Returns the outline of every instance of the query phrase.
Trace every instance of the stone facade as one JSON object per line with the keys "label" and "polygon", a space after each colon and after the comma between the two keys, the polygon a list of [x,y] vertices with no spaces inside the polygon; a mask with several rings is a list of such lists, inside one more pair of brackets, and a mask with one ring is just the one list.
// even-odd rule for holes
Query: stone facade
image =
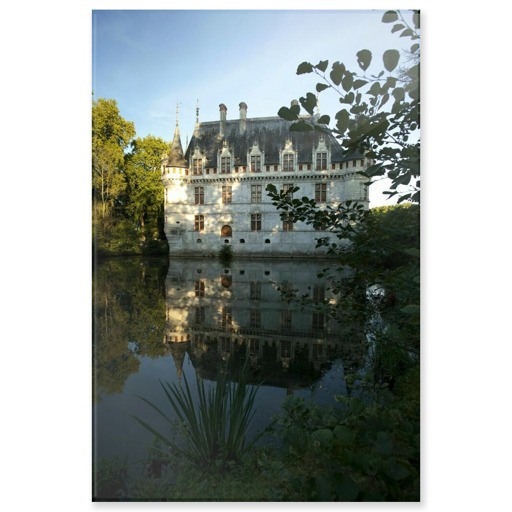
{"label": "stone facade", "polygon": [[278,211],[271,203],[265,188],[270,183],[280,190],[296,187],[300,189],[295,195],[313,197],[319,204],[336,206],[340,202],[348,200],[359,201],[368,209],[369,202],[366,178],[357,173],[371,164],[364,156],[355,154],[348,158],[342,154],[341,148],[335,137],[319,132],[289,132],[290,122],[276,117],[247,119],[247,105],[240,102],[240,115],[238,120],[227,120],[227,107],[220,104],[220,121],[214,122],[196,123],[194,134],[184,154],[182,149],[177,121],[170,153],[162,158],[162,178],[165,189],[165,230],[170,249],[170,256],[212,256],[227,244],[231,247],[233,254],[248,256],[323,256],[321,250],[315,249],[316,239],[327,234],[303,223],[292,224],[282,220]]}

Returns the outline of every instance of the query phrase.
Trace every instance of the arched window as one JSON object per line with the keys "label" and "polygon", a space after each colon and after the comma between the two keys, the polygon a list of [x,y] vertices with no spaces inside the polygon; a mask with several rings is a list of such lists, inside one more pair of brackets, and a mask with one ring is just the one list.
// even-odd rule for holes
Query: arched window
{"label": "arched window", "polygon": [[231,226],[228,225],[224,225],[221,229],[221,236],[224,237],[232,237],[232,230]]}

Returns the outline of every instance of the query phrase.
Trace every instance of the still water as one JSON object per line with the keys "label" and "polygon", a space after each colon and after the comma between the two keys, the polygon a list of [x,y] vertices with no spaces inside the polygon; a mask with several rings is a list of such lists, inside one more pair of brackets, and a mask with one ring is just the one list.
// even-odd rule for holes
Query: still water
{"label": "still water", "polygon": [[343,361],[361,350],[362,330],[354,325],[347,329],[342,318],[334,319],[326,312],[338,302],[327,281],[317,275],[326,266],[326,262],[267,260],[260,261],[236,260],[227,265],[213,259],[178,261],[131,258],[105,260],[96,266],[94,274],[94,337],[93,442],[95,459],[118,457],[135,467],[147,454],[153,437],[132,418],[138,416],[162,432],[166,427],[157,414],[136,396],[142,396],[171,413],[158,381],[195,383],[196,376],[213,386],[219,366],[228,362],[237,366],[249,362],[251,383],[260,384],[255,404],[257,412],[251,427],[252,434],[266,428],[288,395],[301,396],[323,404],[332,403],[334,394],[346,393],[343,375]]}

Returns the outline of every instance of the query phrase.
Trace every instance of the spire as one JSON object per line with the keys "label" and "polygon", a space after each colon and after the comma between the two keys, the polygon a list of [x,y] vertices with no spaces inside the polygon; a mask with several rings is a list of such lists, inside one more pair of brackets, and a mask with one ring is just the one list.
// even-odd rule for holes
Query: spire
{"label": "spire", "polygon": [[194,136],[197,137],[199,136],[199,125],[200,127],[199,120],[199,101],[197,98],[196,111],[196,122],[194,130]]}
{"label": "spire", "polygon": [[176,108],[176,124],[174,132],[173,140],[171,144],[171,149],[169,155],[169,161],[168,165],[171,167],[178,167],[187,168],[188,166],[184,156],[183,150],[180,137],[179,124],[179,102]]}

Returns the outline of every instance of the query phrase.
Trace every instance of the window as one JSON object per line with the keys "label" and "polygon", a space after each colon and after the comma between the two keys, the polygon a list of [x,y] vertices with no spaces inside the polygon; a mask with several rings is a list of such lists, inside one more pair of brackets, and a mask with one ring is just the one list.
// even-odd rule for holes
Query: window
{"label": "window", "polygon": [[192,170],[193,175],[201,175],[202,173],[202,159],[200,158],[193,158],[192,163]]}
{"label": "window", "polygon": [[205,320],[205,308],[204,306],[200,306],[195,308],[195,323],[198,324],[204,324]]}
{"label": "window", "polygon": [[195,283],[195,296],[198,297],[204,297],[205,293],[205,281],[203,280],[196,280]]}
{"label": "window", "polygon": [[259,328],[261,325],[261,311],[256,309],[251,309],[250,312],[250,327],[255,327]]}
{"label": "window", "polygon": [[261,214],[251,214],[251,231],[261,231]]}
{"label": "window", "polygon": [[315,201],[318,202],[326,202],[327,198],[326,197],[326,183],[318,183],[320,184],[315,184]]}
{"label": "window", "polygon": [[232,187],[230,186],[222,186],[222,203],[225,204],[230,204],[232,201]]}
{"label": "window", "polygon": [[293,192],[291,192],[291,189],[293,189],[293,183],[285,183],[282,188],[282,192],[288,195],[288,197],[293,198]]}
{"label": "window", "polygon": [[204,231],[204,215],[195,215],[195,219],[194,230],[197,231]]}
{"label": "window", "polygon": [[293,154],[287,153],[289,154],[283,154],[283,171],[287,171],[289,172],[294,170],[294,154]]}
{"label": "window", "polygon": [[224,156],[226,157],[221,157],[221,166],[220,173],[224,174],[230,172],[230,157],[228,156]]}
{"label": "window", "polygon": [[257,282],[251,282],[250,285],[250,299],[253,300],[260,300],[261,298],[261,283]]}
{"label": "window", "polygon": [[232,315],[231,308],[223,307],[222,310],[222,326],[225,327],[230,326],[232,323]]}
{"label": "window", "polygon": [[321,285],[315,285],[313,288],[313,300],[317,302],[323,301],[325,298],[325,286]]}
{"label": "window", "polygon": [[284,358],[290,358],[291,356],[291,341],[287,340],[281,340],[280,343],[280,356]]}
{"label": "window", "polygon": [[293,227],[294,225],[292,221],[287,218],[284,221],[283,219],[283,223],[282,227],[283,231],[293,231]]}
{"label": "window", "polygon": [[259,339],[251,338],[249,341],[250,352],[252,353],[259,352],[259,347],[260,347],[259,343]]}
{"label": "window", "polygon": [[284,329],[291,329],[292,321],[292,315],[291,311],[286,310],[282,310],[281,313],[281,328]]}
{"label": "window", "polygon": [[251,185],[251,203],[261,203],[262,199],[262,186],[260,185]]}
{"label": "window", "polygon": [[204,187],[195,187],[195,203],[196,205],[200,204],[204,204]]}
{"label": "window", "polygon": [[252,155],[251,158],[251,172],[261,172],[261,156],[259,155]]}
{"label": "window", "polygon": [[316,155],[316,170],[326,170],[327,168],[327,153],[325,152],[318,152]]}
{"label": "window", "polygon": [[323,330],[325,327],[325,317],[323,313],[315,312],[313,313],[312,322],[312,328],[315,330]]}

